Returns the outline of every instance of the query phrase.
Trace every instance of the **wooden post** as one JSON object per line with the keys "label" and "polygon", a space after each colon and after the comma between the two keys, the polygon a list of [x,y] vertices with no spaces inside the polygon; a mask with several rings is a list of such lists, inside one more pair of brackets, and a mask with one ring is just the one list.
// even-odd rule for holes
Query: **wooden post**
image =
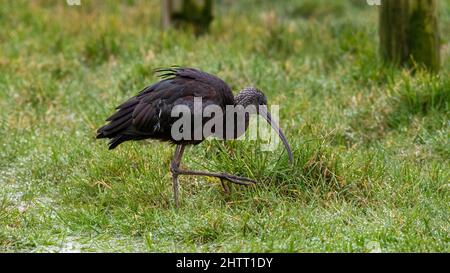
{"label": "wooden post", "polygon": [[165,30],[169,28],[171,24],[171,15],[172,7],[173,5],[172,0],[161,0],[161,24],[163,29]]}
{"label": "wooden post", "polygon": [[189,26],[193,26],[195,33],[200,34],[208,30],[210,24],[213,19],[213,0],[161,0],[161,10],[162,26],[164,30],[171,26],[180,27]]}
{"label": "wooden post", "polygon": [[438,71],[440,67],[440,41],[437,17],[437,0],[382,0],[380,16],[380,49],[382,57],[386,60],[395,64],[406,65],[412,66],[416,64],[421,65],[432,71]]}

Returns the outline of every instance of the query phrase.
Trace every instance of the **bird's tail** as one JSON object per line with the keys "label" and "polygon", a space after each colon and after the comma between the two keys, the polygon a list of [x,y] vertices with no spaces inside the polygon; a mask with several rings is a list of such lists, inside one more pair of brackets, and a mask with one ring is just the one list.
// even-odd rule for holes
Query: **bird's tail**
{"label": "bird's tail", "polygon": [[133,98],[120,105],[117,109],[116,113],[115,113],[107,119],[109,123],[102,127],[97,130],[97,139],[107,138],[110,139],[109,145],[109,149],[113,149],[123,142],[129,140],[133,139],[131,135],[126,133],[132,123],[132,115],[134,108],[139,101]]}
{"label": "bird's tail", "polygon": [[111,150],[115,148],[122,143],[126,141],[131,139],[130,137],[116,132],[112,133],[108,130],[107,129],[111,127],[104,126],[97,130],[97,134],[96,138],[99,139],[107,138],[110,139],[109,143],[109,149]]}
{"label": "bird's tail", "polygon": [[109,144],[109,150],[115,149],[117,146],[124,142],[128,140],[130,140],[130,138],[126,136],[122,135],[118,135],[110,140],[108,144]]}

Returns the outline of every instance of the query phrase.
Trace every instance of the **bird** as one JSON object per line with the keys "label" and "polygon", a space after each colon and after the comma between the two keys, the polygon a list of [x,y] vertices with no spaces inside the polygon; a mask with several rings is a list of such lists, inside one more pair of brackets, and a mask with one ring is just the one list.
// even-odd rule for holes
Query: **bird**
{"label": "bird", "polygon": [[[235,97],[228,84],[218,77],[195,68],[173,66],[172,67],[154,69],[161,80],[146,87],[137,94],[118,106],[114,114],[106,119],[107,124],[97,130],[97,139],[109,138],[109,150],[114,149],[122,143],[128,141],[135,141],[147,139],[156,140],[167,142],[176,146],[170,165],[170,171],[172,175],[172,184],[175,206],[179,207],[179,186],[178,179],[179,175],[212,177],[219,178],[225,191],[228,192],[228,186],[225,182],[243,185],[252,185],[258,183],[254,180],[226,173],[215,173],[202,171],[186,170],[180,167],[183,154],[186,146],[200,144],[210,135],[202,135],[198,138],[182,138],[174,137],[172,128],[179,118],[171,113],[178,106],[183,106],[193,111],[195,98],[202,100],[202,110],[207,106],[216,106],[226,113],[230,106],[256,107],[256,113],[262,116],[277,132],[287,151],[290,163],[293,164],[294,159],[291,148],[283,132],[273,120],[267,108],[267,98],[262,91],[254,87],[245,87]],[[234,115],[232,125],[224,124],[225,129],[215,135],[225,140],[238,138],[248,129],[250,113],[246,112],[242,115]],[[200,124],[191,126],[181,127],[180,132],[186,129],[191,131],[184,133],[193,134],[194,129],[203,128],[212,117],[202,117]],[[235,124],[240,122],[245,126],[240,131]]]}

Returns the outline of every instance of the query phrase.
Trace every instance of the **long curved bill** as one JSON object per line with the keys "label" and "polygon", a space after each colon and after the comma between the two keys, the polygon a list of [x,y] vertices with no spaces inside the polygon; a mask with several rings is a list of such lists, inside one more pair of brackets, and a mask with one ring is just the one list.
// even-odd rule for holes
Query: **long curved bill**
{"label": "long curved bill", "polygon": [[293,164],[294,160],[293,154],[289,144],[283,132],[276,122],[272,119],[270,112],[268,111],[266,107],[260,107],[259,114],[261,116],[265,119],[278,134],[284,145],[287,151],[291,165]]}

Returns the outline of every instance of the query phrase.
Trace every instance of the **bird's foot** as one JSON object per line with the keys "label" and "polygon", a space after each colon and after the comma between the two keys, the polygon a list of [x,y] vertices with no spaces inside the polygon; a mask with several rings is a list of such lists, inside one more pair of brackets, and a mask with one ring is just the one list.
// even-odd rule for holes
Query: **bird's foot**
{"label": "bird's foot", "polygon": [[257,181],[245,177],[241,177],[225,173],[221,173],[221,179],[224,179],[232,183],[236,184],[249,186],[257,183]]}

